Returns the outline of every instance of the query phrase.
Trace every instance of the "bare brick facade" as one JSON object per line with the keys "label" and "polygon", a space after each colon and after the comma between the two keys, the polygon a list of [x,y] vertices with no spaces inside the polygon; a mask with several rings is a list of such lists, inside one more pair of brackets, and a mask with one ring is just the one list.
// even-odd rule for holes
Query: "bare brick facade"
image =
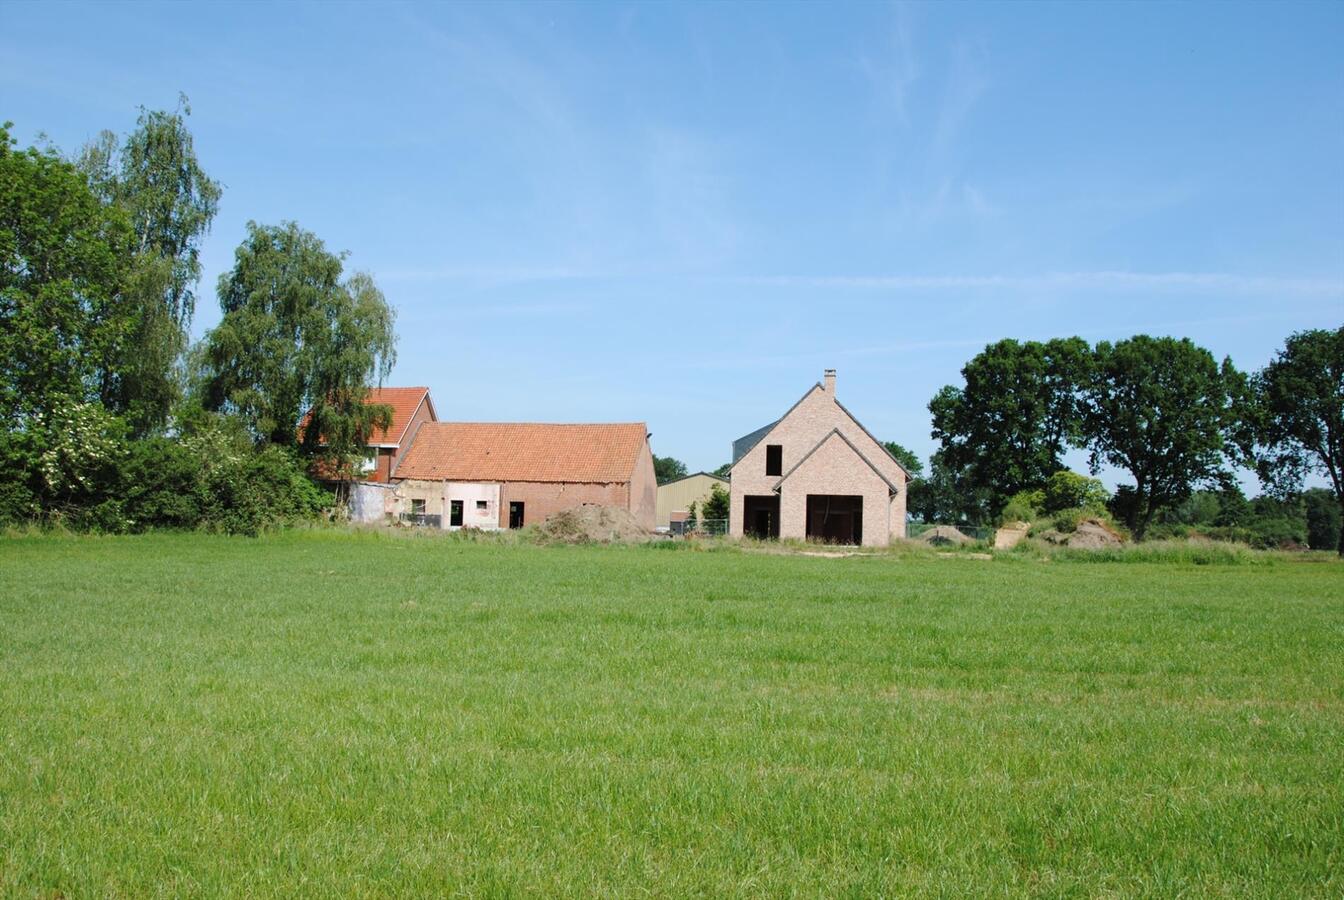
{"label": "bare brick facade", "polygon": [[743,440],[755,439],[733,463],[730,480],[731,507],[729,533],[736,538],[752,533],[765,537],[807,539],[880,546],[905,535],[907,473],[887,451],[836,399],[834,372],[828,371],[823,383],[815,384],[780,420]]}

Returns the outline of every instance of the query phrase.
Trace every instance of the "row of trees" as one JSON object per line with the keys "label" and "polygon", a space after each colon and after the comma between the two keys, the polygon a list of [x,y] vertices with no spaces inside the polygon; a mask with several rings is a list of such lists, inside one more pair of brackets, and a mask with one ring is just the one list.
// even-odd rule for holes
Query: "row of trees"
{"label": "row of trees", "polygon": [[7,123],[0,127],[0,466],[0,521],[53,519],[116,531],[168,523],[250,531],[268,522],[315,514],[325,501],[306,474],[318,460],[330,467],[348,466],[364,453],[365,435],[389,419],[389,408],[365,406],[368,384],[387,375],[395,358],[394,314],[369,274],[345,272],[345,259],[295,223],[248,224],[247,235],[216,288],[223,318],[195,347],[189,342],[201,272],[200,247],[219,209],[223,189],[201,167],[185,118],[191,113],[184,99],[175,111],[142,111],[135,129],[122,139],[107,131],[68,159],[50,147],[18,149]]}
{"label": "row of trees", "polygon": [[1202,488],[1233,492],[1235,467],[1254,469],[1272,497],[1283,503],[1300,495],[1305,477],[1316,472],[1328,478],[1336,507],[1344,509],[1344,327],[1293,334],[1266,368],[1249,376],[1186,339],[1140,336],[1091,346],[1078,337],[1041,342],[1004,340],[988,346],[962,369],[964,385],[943,387],[929,404],[939,448],[930,461],[930,473],[912,485],[910,511],[930,521],[990,522],[999,518],[1015,495],[1045,488],[1054,474],[1065,469],[1062,456],[1071,449],[1086,450],[1093,473],[1108,465],[1126,472],[1133,483],[1121,486],[1109,506],[1139,539]]}

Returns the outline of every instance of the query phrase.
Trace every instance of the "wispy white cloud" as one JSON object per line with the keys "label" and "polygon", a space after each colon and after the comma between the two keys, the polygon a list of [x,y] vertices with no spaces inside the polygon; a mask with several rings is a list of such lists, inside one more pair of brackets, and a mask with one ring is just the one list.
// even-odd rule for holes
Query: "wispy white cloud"
{"label": "wispy white cloud", "polygon": [[1103,270],[1016,275],[905,275],[749,276],[733,280],[744,283],[784,287],[809,287],[871,289],[898,291],[1003,289],[1025,290],[1107,290],[1137,288],[1178,291],[1226,291],[1251,294],[1285,294],[1344,295],[1344,279],[1261,276],[1206,272],[1142,272]]}
{"label": "wispy white cloud", "polygon": [[508,318],[522,318],[526,319],[581,316],[591,314],[594,308],[590,302],[542,302],[527,303],[495,303],[451,304],[432,311],[422,311],[417,314],[416,321],[418,326],[436,325],[448,322],[461,322],[465,320]]}
{"label": "wispy white cloud", "polygon": [[466,283],[478,286],[496,286],[537,282],[570,281],[604,277],[601,273],[595,271],[561,266],[554,267],[521,265],[517,266],[462,266],[446,265],[426,267],[380,270],[377,274],[379,281],[418,283],[453,282]]}
{"label": "wispy white cloud", "polygon": [[[819,365],[817,348],[813,346],[790,352],[751,354],[736,353],[697,355],[692,359],[677,358],[676,365],[681,368],[703,371],[734,371],[767,368],[793,368],[815,362]],[[829,346],[821,355],[830,362],[876,356],[889,356],[897,354],[913,354],[953,349],[979,349],[992,342],[990,338],[957,338],[953,339],[907,340],[851,346]]]}
{"label": "wispy white cloud", "polygon": [[981,42],[962,39],[954,43],[948,78],[941,101],[930,150],[936,158],[946,155],[954,144],[966,119],[977,102],[990,86],[988,74],[987,50]]}
{"label": "wispy white cloud", "polygon": [[914,49],[911,7],[905,3],[895,3],[892,8],[892,26],[888,43],[884,45],[879,53],[859,55],[859,66],[870,81],[878,99],[903,128],[910,125],[909,96],[921,73]]}

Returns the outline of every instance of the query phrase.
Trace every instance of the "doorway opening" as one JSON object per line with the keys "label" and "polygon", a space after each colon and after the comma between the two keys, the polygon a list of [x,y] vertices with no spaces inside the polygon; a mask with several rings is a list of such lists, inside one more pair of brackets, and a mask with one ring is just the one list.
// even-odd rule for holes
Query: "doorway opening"
{"label": "doorway opening", "polygon": [[510,501],[509,506],[509,523],[508,527],[511,529],[521,529],[524,525],[524,510],[525,504],[520,501]]}
{"label": "doorway opening", "polygon": [[761,496],[749,495],[744,498],[744,516],[743,531],[745,535],[761,539],[778,539],[780,531],[779,515],[780,509],[780,499],[778,495]]}

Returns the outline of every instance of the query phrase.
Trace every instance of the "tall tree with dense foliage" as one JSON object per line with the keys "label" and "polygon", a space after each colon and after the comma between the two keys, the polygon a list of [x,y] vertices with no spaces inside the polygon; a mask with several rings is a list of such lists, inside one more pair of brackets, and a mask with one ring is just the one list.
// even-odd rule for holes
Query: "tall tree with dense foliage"
{"label": "tall tree with dense foliage", "polygon": [[1137,538],[1142,538],[1157,511],[1186,499],[1196,485],[1222,483],[1226,478],[1225,457],[1226,439],[1233,425],[1233,405],[1243,379],[1226,359],[1220,367],[1211,354],[1187,339],[1157,338],[1141,335],[1117,343],[1101,342],[1096,347],[1093,374],[1084,393],[1084,427],[1094,472],[1104,463],[1127,471],[1134,479],[1132,490],[1117,495],[1123,502],[1115,506]]}
{"label": "tall tree with dense foliage", "polygon": [[[1338,504],[1344,511],[1344,326],[1334,330],[1316,329],[1292,334],[1274,360],[1252,380],[1252,439],[1258,471],[1267,484],[1281,492],[1299,490],[1305,476],[1314,472],[1328,477]],[[1344,531],[1339,538],[1338,551],[1344,557]]]}
{"label": "tall tree with dense foliage", "polygon": [[661,485],[685,477],[688,473],[685,464],[681,461],[670,456],[660,457],[655,455],[653,459],[656,479],[657,483]]}
{"label": "tall tree with dense foliage", "polygon": [[6,125],[0,128],[0,429],[41,431],[45,419],[85,403],[114,400],[118,375],[132,353],[137,311],[125,298],[124,289],[134,236],[123,212],[100,202],[76,168],[49,151],[17,150]]}
{"label": "tall tree with dense foliage", "polygon": [[1344,530],[1340,527],[1344,520],[1344,512],[1338,499],[1332,491],[1320,488],[1313,488],[1302,492],[1302,498],[1310,548],[1316,550],[1337,550],[1344,539]]}
{"label": "tall tree with dense foliage", "polygon": [[[315,235],[290,222],[275,227],[250,223],[247,237],[236,252],[234,268],[220,278],[218,293],[224,318],[205,338],[200,353],[202,405],[207,409],[231,412],[241,417],[258,443],[300,447],[306,454],[344,465],[363,453],[368,434],[387,423],[390,411],[387,406],[366,404],[369,383],[386,378],[395,359],[394,314],[369,274],[357,273],[342,279],[344,254],[332,254]],[[310,427],[299,427],[306,410],[310,416]]]}
{"label": "tall tree with dense foliage", "polygon": [[1080,338],[1063,338],[1046,342],[1003,340],[988,346],[962,369],[964,387],[944,386],[928,405],[933,418],[932,436],[941,442],[942,476],[953,479],[958,491],[965,493],[968,507],[972,493],[987,492],[990,516],[997,514],[1015,492],[1042,486],[1051,474],[1063,467],[1062,454],[1079,437],[1081,420],[1077,393],[1089,370],[1091,357],[1087,343]]}
{"label": "tall tree with dense foliage", "polygon": [[145,434],[164,424],[180,389],[175,370],[185,348],[196,299],[194,287],[200,279],[199,247],[218,209],[221,187],[206,175],[196,157],[192,136],[184,121],[190,111],[184,96],[175,112],[141,110],[136,129],[121,142],[108,130],[84,148],[77,164],[103,201],[124,211],[135,235],[134,252],[125,288],[128,299],[138,307],[131,341],[137,348],[109,386],[111,407],[124,413],[136,433]]}

